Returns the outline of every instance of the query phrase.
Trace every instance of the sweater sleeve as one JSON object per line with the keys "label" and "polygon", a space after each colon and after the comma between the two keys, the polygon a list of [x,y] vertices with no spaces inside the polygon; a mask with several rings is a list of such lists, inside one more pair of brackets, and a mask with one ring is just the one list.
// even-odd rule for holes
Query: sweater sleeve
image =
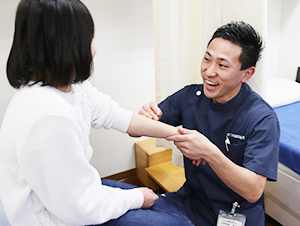
{"label": "sweater sleeve", "polygon": [[111,219],[117,218],[130,209],[140,208],[143,203],[143,197],[142,192],[138,189],[125,190],[101,185],[101,180],[97,171],[87,160],[84,154],[84,148],[81,141],[84,135],[79,124],[69,116],[55,115],[43,117],[32,126],[26,139],[18,146],[17,155],[22,176],[43,204],[46,209],[64,221],[71,224],[97,224],[105,222]]}
{"label": "sweater sleeve", "polygon": [[112,100],[110,96],[101,92],[94,87],[86,80],[82,85],[83,92],[85,92],[88,100],[86,100],[90,103],[91,113],[91,126],[96,129],[102,128],[109,129],[115,129],[123,133],[127,132],[132,116],[132,112],[121,107],[119,105],[116,101]]}

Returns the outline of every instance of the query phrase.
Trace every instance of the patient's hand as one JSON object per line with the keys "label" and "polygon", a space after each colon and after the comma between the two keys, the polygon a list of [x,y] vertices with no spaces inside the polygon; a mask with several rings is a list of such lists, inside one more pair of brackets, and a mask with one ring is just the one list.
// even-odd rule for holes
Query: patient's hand
{"label": "patient's hand", "polygon": [[146,208],[150,208],[155,202],[159,198],[158,195],[157,195],[153,192],[154,191],[150,189],[145,187],[140,187],[139,189],[141,190],[144,196],[144,202],[141,208],[146,209]]}
{"label": "patient's hand", "polygon": [[146,104],[140,109],[139,114],[154,120],[159,120],[162,115],[162,111],[161,110],[156,103],[152,102],[151,102],[147,104]]}

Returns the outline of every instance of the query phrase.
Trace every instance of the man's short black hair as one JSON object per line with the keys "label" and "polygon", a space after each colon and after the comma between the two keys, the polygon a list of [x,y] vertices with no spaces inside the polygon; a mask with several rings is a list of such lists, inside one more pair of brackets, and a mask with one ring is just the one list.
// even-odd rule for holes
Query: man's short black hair
{"label": "man's short black hair", "polygon": [[94,36],[94,23],[90,13],[83,3],[78,0],[21,0],[18,6],[15,21],[15,32],[12,46],[7,63],[7,76],[10,83],[13,87],[18,88],[27,84],[31,79],[35,82],[42,82],[43,85],[48,85],[56,87],[62,87],[67,86],[73,82],[78,82],[86,80],[91,75],[92,65],[91,42]]}
{"label": "man's short black hair", "polygon": [[241,69],[242,70],[249,68],[253,65],[255,67],[257,62],[260,58],[263,47],[262,48],[263,43],[262,39],[259,33],[250,25],[246,23],[239,21],[241,22],[231,22],[227,24],[222,26],[216,30],[208,44],[209,45],[213,39],[217,38],[221,38],[239,46],[243,49],[239,59],[242,64]]}

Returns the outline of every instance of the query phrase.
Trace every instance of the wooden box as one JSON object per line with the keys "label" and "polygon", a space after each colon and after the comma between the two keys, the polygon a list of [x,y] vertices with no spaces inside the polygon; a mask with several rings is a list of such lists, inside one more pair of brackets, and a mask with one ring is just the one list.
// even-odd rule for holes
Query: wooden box
{"label": "wooden box", "polygon": [[163,147],[157,147],[156,144],[156,140],[155,138],[152,138],[144,140],[135,143],[135,148],[136,168],[137,176],[140,181],[146,186],[154,190],[162,189],[161,188],[148,174],[145,169],[146,168],[152,166],[169,161],[171,161],[172,151],[172,149],[170,149]]}

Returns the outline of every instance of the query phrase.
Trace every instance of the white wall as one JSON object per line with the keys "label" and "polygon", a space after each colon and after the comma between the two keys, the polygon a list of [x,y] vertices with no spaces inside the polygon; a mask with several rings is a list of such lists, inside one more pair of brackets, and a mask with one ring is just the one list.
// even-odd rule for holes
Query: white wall
{"label": "white wall", "polygon": [[269,34],[267,46],[268,50],[268,77],[284,77],[295,81],[297,69],[300,65],[300,45],[299,41],[300,33],[299,25],[300,21],[300,0],[269,0]]}
{"label": "white wall", "polygon": [[[98,51],[94,61],[94,72],[91,81],[93,85],[103,92],[108,94],[122,106],[132,111],[137,112],[143,104],[155,99],[154,74],[154,51],[152,1],[148,0],[82,0],[89,9],[94,19],[96,30],[95,36],[98,47]],[[115,131],[109,131],[102,129],[98,131],[92,129],[91,136],[91,143],[94,148],[94,155],[91,163],[98,169],[102,177],[125,171],[130,169],[135,168],[134,147],[134,142],[139,139],[133,138]],[[6,62],[12,42],[15,12],[19,0],[0,0],[0,93],[0,124],[6,108],[15,90],[10,87],[6,78]]]}
{"label": "white wall", "polygon": [[295,80],[296,77],[297,67],[300,67],[300,7],[300,0],[282,0],[282,15],[280,31],[280,38],[279,61],[279,69],[278,67],[279,76],[285,76],[290,79]]}
{"label": "white wall", "polygon": [[282,0],[269,0],[268,3],[268,39],[266,40],[265,47],[266,48],[264,52],[263,53],[263,57],[266,53],[268,54],[267,58],[267,62],[268,66],[267,69],[268,73],[268,77],[278,77],[278,64],[279,58],[280,36],[280,32],[282,4]]}
{"label": "white wall", "polygon": [[4,115],[5,110],[15,90],[11,88],[6,78],[6,63],[7,59],[10,49],[12,41],[13,35],[13,26],[15,15],[15,10],[18,0],[9,0],[11,1],[4,0],[0,0],[0,57],[0,126]]}
{"label": "white wall", "polygon": [[[152,0],[84,0],[84,2],[90,10],[93,16],[96,27],[96,33],[95,37],[98,45],[98,52],[94,60],[95,70],[91,82],[100,90],[110,95],[113,99],[118,101],[122,107],[137,112],[143,104],[155,99],[154,64],[154,50],[153,27]],[[103,129],[98,131],[92,129],[91,138],[91,143],[94,149],[94,155],[91,163],[96,167],[102,176],[110,175],[135,168],[134,143],[139,140],[112,130],[108,131]]]}

